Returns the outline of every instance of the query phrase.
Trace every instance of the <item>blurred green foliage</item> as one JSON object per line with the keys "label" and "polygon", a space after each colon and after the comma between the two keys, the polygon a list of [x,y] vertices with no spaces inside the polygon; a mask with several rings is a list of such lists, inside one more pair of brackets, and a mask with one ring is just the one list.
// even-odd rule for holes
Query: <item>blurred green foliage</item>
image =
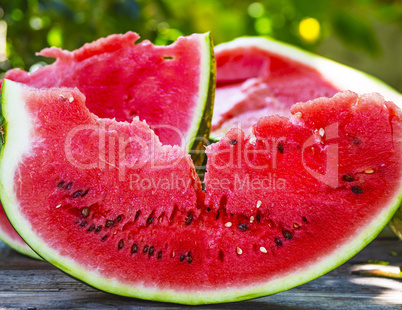
{"label": "blurred green foliage", "polygon": [[[167,44],[172,42],[179,36],[199,32],[211,31],[215,44],[230,40],[242,35],[265,35],[300,46],[309,50],[316,51],[322,41],[331,36],[336,36],[340,43],[351,49],[356,49],[372,57],[380,55],[383,49],[373,29],[375,23],[393,23],[402,29],[402,1],[398,0],[277,0],[246,1],[228,0],[111,0],[0,0],[0,21],[5,21],[0,25],[7,25],[6,53],[7,59],[0,62],[0,73],[13,67],[19,67],[27,70],[38,61],[52,61],[35,56],[36,52],[48,46],[57,46],[70,50],[78,48],[85,43],[113,33],[123,33],[129,30],[139,33],[143,39],[148,39],[158,44]],[[318,22],[319,29],[300,28],[301,23],[306,17]],[[303,37],[303,31],[315,31],[317,35]]]}

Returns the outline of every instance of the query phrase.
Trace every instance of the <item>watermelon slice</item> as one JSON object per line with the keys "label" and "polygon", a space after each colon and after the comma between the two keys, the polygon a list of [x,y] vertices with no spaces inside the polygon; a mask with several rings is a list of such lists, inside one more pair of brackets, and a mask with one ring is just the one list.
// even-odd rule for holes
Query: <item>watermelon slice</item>
{"label": "watermelon slice", "polygon": [[360,96],[352,92],[342,92],[330,99],[324,98],[293,105],[290,118],[277,116],[262,118],[253,129],[253,135],[248,137],[240,130],[233,129],[223,139],[207,148],[208,160],[205,193],[201,189],[201,185],[192,163],[184,148],[162,144],[146,124],[136,118],[130,123],[101,118],[91,113],[85,105],[85,97],[76,89],[36,89],[7,80],[3,84],[1,102],[3,117],[4,143],[0,156],[0,195],[7,215],[17,231],[39,255],[70,275],[104,291],[126,296],[190,304],[211,303],[242,300],[282,291],[316,278],[343,263],[370,242],[383,229],[402,201],[402,111],[376,93]]}
{"label": "watermelon slice", "polygon": [[[211,39],[209,33],[181,37],[170,46],[154,46],[147,40],[134,44],[140,37],[135,33],[129,32],[122,35],[113,35],[85,45],[79,49],[71,52],[52,47],[42,50],[38,55],[57,58],[55,62],[31,73],[16,68],[7,72],[5,78],[40,88],[59,87],[78,87],[86,97],[86,105],[90,111],[100,117],[130,122],[136,116],[146,121],[155,131],[162,143],[172,145],[183,144],[191,154],[196,165],[201,165],[206,152],[197,150],[202,149],[209,135],[215,83],[215,70]],[[37,257],[18,236],[5,218],[4,213],[0,211],[0,239],[18,251],[29,256]]]}
{"label": "watermelon slice", "polygon": [[274,115],[291,116],[290,109],[293,104],[325,96],[330,97],[339,91],[350,90],[362,94],[370,92],[378,92],[402,108],[402,95],[374,77],[316,55],[309,53],[290,45],[267,38],[259,37],[245,37],[236,39],[230,42],[221,44],[215,47],[215,53],[217,68],[217,85],[211,136],[216,141],[232,128],[240,128],[247,134],[251,133],[252,126],[264,115]]}

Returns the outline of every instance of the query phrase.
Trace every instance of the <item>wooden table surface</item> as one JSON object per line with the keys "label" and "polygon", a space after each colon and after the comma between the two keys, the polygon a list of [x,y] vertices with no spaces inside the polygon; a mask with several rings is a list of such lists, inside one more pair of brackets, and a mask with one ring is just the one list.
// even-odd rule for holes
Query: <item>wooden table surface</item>
{"label": "wooden table surface", "polygon": [[357,264],[363,264],[373,260],[380,261],[386,261],[395,266],[402,266],[402,242],[392,238],[375,240],[362,251],[349,261],[326,275],[313,281],[287,291],[274,295],[243,302],[231,303],[193,307],[133,299],[113,295],[98,291],[80,282],[71,278],[47,263],[38,261],[22,256],[0,242],[0,309],[130,309],[277,309],[329,309],[371,309],[375,310],[388,309],[402,309],[402,279],[396,279],[384,277],[372,277],[351,273],[351,268]]}

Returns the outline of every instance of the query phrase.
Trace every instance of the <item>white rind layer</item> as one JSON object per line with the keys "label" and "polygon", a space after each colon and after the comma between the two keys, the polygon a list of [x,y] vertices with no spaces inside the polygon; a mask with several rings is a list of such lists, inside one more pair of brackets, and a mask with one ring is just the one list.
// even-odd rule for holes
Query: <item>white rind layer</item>
{"label": "white rind layer", "polygon": [[7,141],[0,155],[0,192],[7,215],[18,232],[40,256],[68,274],[83,281],[92,286],[108,292],[120,295],[146,299],[189,304],[203,304],[236,301],[277,293],[312,280],[328,272],[346,261],[373,240],[390,219],[402,201],[402,188],[390,200],[387,207],[372,217],[371,222],[367,223],[353,236],[349,238],[348,242],[333,249],[332,253],[311,263],[310,267],[301,269],[296,272],[285,274],[270,282],[239,288],[215,289],[200,291],[195,289],[186,291],[176,291],[172,289],[159,289],[150,283],[141,283],[134,287],[120,282],[114,278],[107,278],[95,270],[88,270],[76,262],[62,255],[57,251],[48,246],[45,239],[33,231],[31,225],[24,217],[17,199],[18,184],[14,181],[17,168],[24,156],[30,153],[34,145],[40,138],[35,136],[34,120],[26,108],[23,95],[27,88],[20,84],[6,80],[3,85],[2,102],[3,114],[7,121],[5,141]]}

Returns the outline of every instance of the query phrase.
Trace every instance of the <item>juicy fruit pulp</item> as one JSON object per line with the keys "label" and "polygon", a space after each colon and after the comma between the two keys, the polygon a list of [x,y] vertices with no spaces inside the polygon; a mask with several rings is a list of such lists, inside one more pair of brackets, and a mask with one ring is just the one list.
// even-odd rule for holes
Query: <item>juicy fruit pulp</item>
{"label": "juicy fruit pulp", "polygon": [[[154,46],[148,40],[135,44],[139,37],[136,33],[130,32],[123,35],[113,35],[85,45],[81,48],[71,52],[52,47],[45,49],[38,55],[57,58],[54,63],[30,73],[17,69],[8,71],[5,78],[41,88],[60,87],[78,87],[86,97],[86,105],[90,111],[100,117],[130,122],[137,116],[151,126],[163,143],[172,145],[186,143],[187,150],[191,152],[195,164],[202,164],[204,153],[194,151],[202,148],[209,134],[215,83],[215,70],[210,34],[196,34],[180,38],[170,46]],[[29,256],[37,257],[15,232],[1,211],[0,216],[0,233],[1,239],[18,251]]]}
{"label": "juicy fruit pulp", "polygon": [[[240,300],[278,292],[318,277],[348,259],[374,238],[396,210],[401,200],[402,115],[396,106],[373,94],[360,97],[350,92],[341,93],[330,99],[323,98],[293,106],[291,118],[275,116],[261,119],[255,127],[252,136],[247,137],[239,130],[230,131],[221,141],[208,147],[208,161],[205,194],[201,189],[201,185],[188,155],[179,147],[163,146],[145,124],[135,119],[129,124],[98,118],[86,109],[83,96],[76,90],[66,89],[36,90],[6,80],[2,96],[2,107],[5,120],[5,144],[1,154],[0,172],[1,194],[6,212],[18,232],[44,258],[69,274],[105,291],[128,296],[192,304]],[[55,122],[60,113],[65,115],[63,123]]]}

